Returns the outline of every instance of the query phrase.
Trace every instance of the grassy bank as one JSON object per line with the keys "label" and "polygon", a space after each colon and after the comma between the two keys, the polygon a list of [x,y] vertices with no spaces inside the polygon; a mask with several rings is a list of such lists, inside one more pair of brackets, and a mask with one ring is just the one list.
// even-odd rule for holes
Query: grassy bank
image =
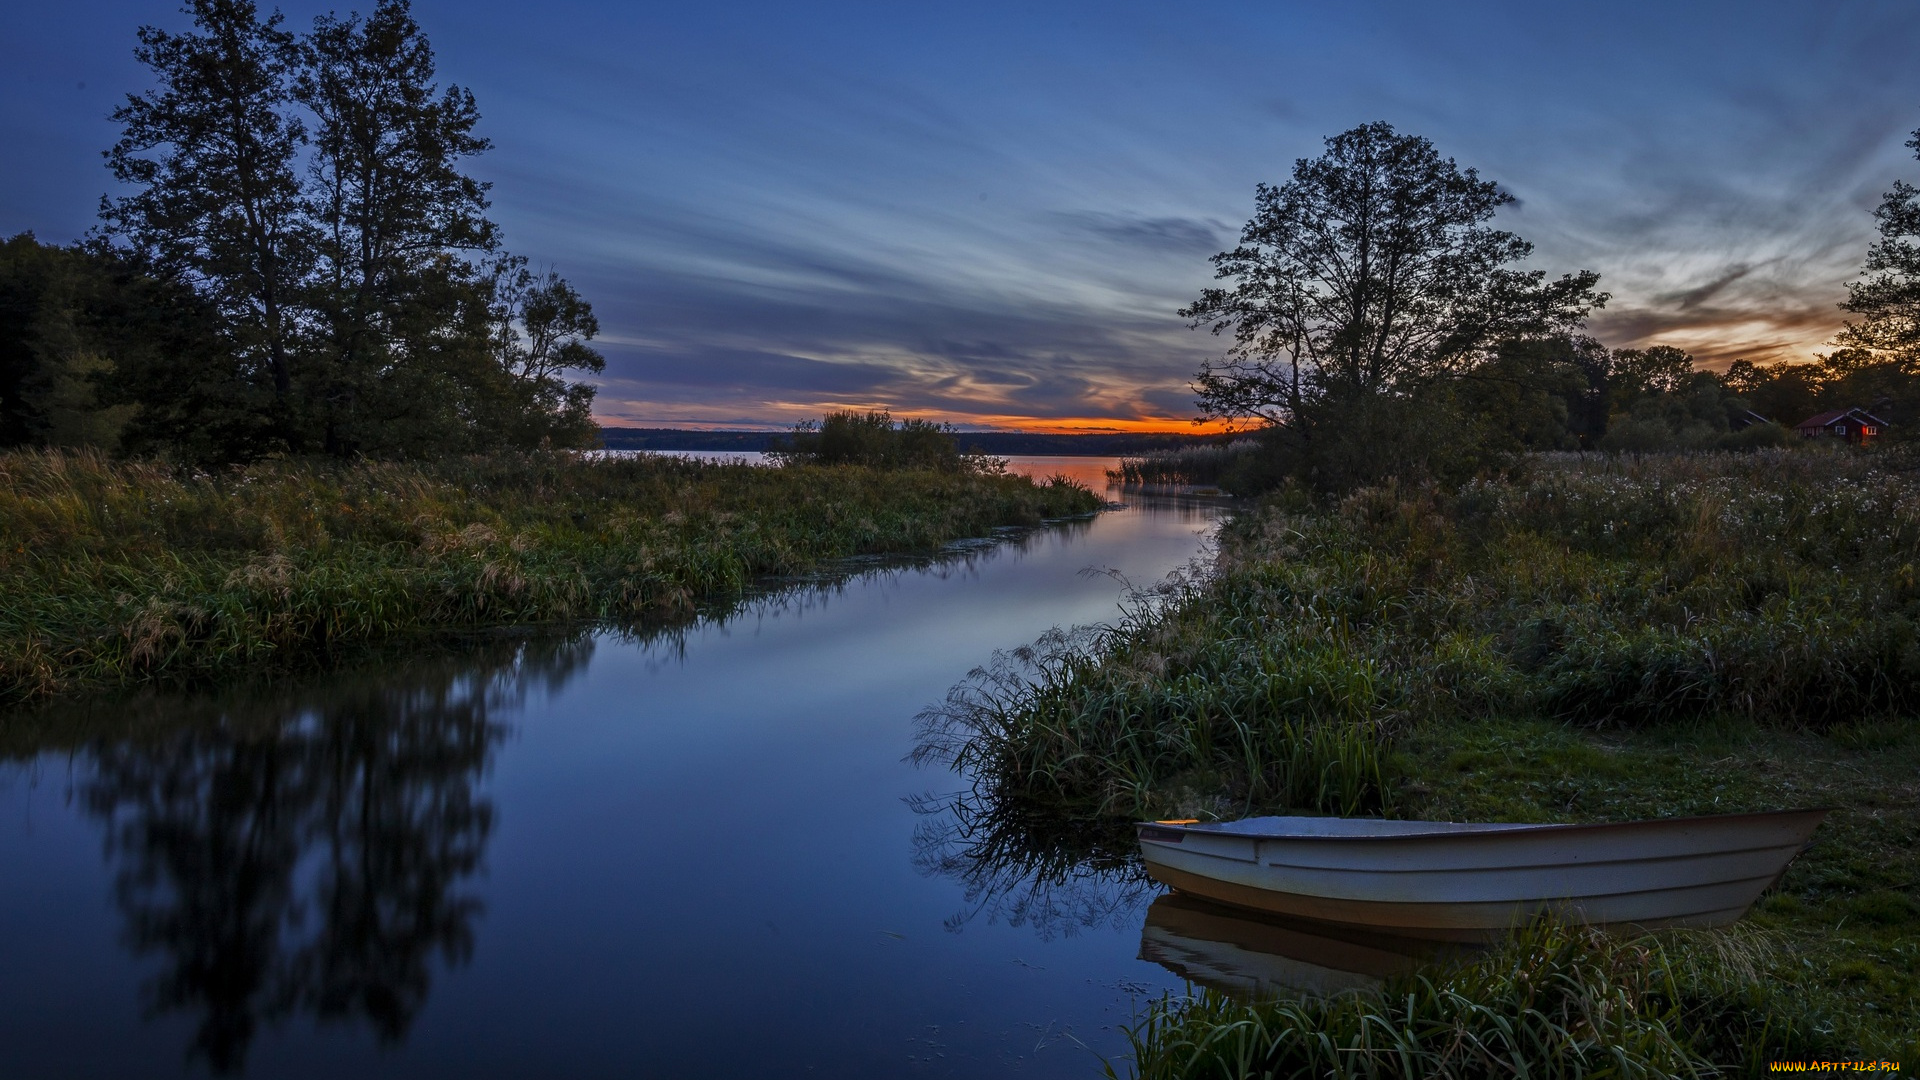
{"label": "grassy bank", "polygon": [[762,468],[662,458],[591,459],[556,453],[461,459],[429,464],[270,463],[216,476],[80,453],[13,453],[0,460],[0,704],[88,688],[153,680],[194,681],[279,665],[307,665],[335,650],[420,631],[497,624],[673,615],[740,596],[759,578],[808,573],[835,559],[864,554],[922,551],[1000,527],[1093,512],[1099,501],[1083,488],[1005,476],[839,468]]}
{"label": "grassy bank", "polygon": [[1766,987],[1764,967],[1772,951],[1763,938],[1678,933],[1627,941],[1590,929],[1543,924],[1524,928],[1501,947],[1455,966],[1397,977],[1377,991],[1248,1003],[1210,992],[1184,1002],[1162,1001],[1129,1031],[1136,1074],[1146,1080],[1236,1080],[1241,1077],[1366,1078],[1529,1076],[1543,1080],[1595,1076],[1632,1080],[1765,1073],[1768,1060],[1829,1059],[1840,1052],[1831,1036],[1790,1009],[1783,995]]}
{"label": "grassy bank", "polygon": [[[1523,474],[1449,493],[1373,489],[1329,506],[1277,497],[1228,528],[1217,571],[1147,597],[1123,625],[1007,655],[927,716],[927,753],[965,766],[991,796],[1095,816],[1235,816],[1262,808],[1556,822],[1831,804],[1840,808],[1753,921],[1779,936],[1765,973],[1788,990],[1796,1021],[1836,1046],[1895,1057],[1920,1033],[1920,903],[1920,745],[1912,719],[1920,700],[1920,472],[1900,456],[1769,452],[1745,456],[1535,458]],[[1198,1006],[1156,1019],[1151,1038],[1192,1038],[1222,1020]]]}

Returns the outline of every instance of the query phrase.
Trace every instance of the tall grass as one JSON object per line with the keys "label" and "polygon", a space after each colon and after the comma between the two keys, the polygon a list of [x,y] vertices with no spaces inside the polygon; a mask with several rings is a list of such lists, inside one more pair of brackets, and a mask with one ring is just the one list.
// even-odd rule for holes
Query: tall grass
{"label": "tall grass", "polygon": [[[1285,494],[1240,517],[1225,530],[1219,564],[1209,576],[1173,585],[1118,625],[1076,637],[1054,636],[985,668],[925,717],[922,756],[951,762],[1021,796],[1084,806],[1099,814],[1289,806],[1347,813],[1385,809],[1392,787],[1382,772],[1392,734],[1410,718],[1540,714],[1595,728],[1732,714],[1772,723],[1816,726],[1911,714],[1920,703],[1920,480],[1904,457],[1761,453],[1647,458],[1555,456],[1536,460],[1529,472],[1449,490],[1369,488],[1331,505]],[[1188,796],[1212,791],[1213,807]]]}
{"label": "tall grass", "polygon": [[1127,484],[1157,485],[1217,485],[1258,446],[1253,439],[1241,439],[1229,443],[1201,445],[1149,452],[1143,455],[1123,457],[1117,469],[1109,470],[1109,478]]}
{"label": "tall grass", "polygon": [[87,687],[156,679],[199,680],[260,666],[305,663],[333,649],[435,628],[688,614],[704,603],[738,597],[764,577],[805,573],[847,555],[926,550],[998,527],[1092,512],[1098,501],[1083,488],[1063,483],[1037,485],[1022,477],[857,468],[767,468],[654,457],[597,459],[557,453],[460,459],[426,464],[265,463],[213,476],[149,462],[117,462],[92,453],[22,452],[0,458],[0,704]]}
{"label": "tall grass", "polygon": [[1460,966],[1399,976],[1380,989],[1325,997],[1240,1001],[1209,991],[1184,1000],[1162,999],[1129,1032],[1135,1075],[1144,1080],[1238,1080],[1249,1077],[1378,1080],[1389,1078],[1577,1077],[1658,1078],[1760,1073],[1766,1061],[1831,1056],[1834,1050],[1809,1018],[1792,1014],[1782,996],[1755,985],[1758,964],[1723,941],[1645,938],[1621,941],[1598,931],[1543,922],[1519,931],[1508,944]]}
{"label": "tall grass", "polygon": [[1282,635],[1252,635],[1267,616],[1258,593],[1188,582],[1170,587],[1118,625],[1073,635],[1055,631],[1033,646],[1001,654],[954,689],[945,702],[922,713],[915,760],[941,762],[974,778],[996,795],[1099,816],[1227,811],[1220,798],[1245,805],[1293,805],[1349,814],[1380,809],[1384,798],[1379,671],[1345,647],[1339,616],[1300,618]]}

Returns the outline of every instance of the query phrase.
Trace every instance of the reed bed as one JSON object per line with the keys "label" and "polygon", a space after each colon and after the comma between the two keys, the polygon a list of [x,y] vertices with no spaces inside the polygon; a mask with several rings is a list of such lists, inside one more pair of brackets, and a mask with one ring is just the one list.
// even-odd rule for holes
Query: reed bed
{"label": "reed bed", "polygon": [[0,459],[0,704],[86,688],[156,680],[196,681],[259,668],[311,662],[341,648],[441,628],[687,614],[704,604],[738,598],[763,578],[809,573],[836,559],[863,554],[924,551],[999,527],[1094,512],[1099,501],[1082,487],[1003,476],[858,468],[770,468],[657,457],[593,457],[558,453],[469,458],[418,464],[271,462],[217,475],[81,452],[18,452]]}
{"label": "reed bed", "polygon": [[1109,470],[1109,478],[1125,484],[1202,486],[1219,485],[1237,467],[1243,466],[1258,444],[1252,439],[1241,439],[1229,443],[1192,446],[1123,457],[1117,469]]}
{"label": "reed bed", "polygon": [[997,659],[923,716],[922,757],[952,763],[1011,793],[1115,815],[1210,809],[1288,807],[1348,813],[1391,809],[1386,749],[1409,722],[1432,717],[1543,716],[1598,729],[1722,715],[1814,727],[1910,715],[1920,703],[1920,484],[1907,457],[1767,452],[1649,458],[1556,456],[1536,459],[1524,475],[1472,483],[1458,490],[1374,488],[1327,506],[1294,494],[1274,498],[1229,525],[1213,572],[1166,585],[1115,626],[1051,638]]}

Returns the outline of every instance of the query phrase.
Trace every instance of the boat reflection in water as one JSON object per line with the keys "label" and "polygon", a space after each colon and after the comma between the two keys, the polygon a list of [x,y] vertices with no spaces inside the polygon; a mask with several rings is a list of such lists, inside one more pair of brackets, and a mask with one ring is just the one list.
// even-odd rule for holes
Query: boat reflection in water
{"label": "boat reflection in water", "polygon": [[1465,952],[1463,947],[1278,918],[1220,905],[1173,891],[1152,901],[1141,934],[1140,959],[1156,963],[1192,983],[1239,997],[1285,994],[1320,995],[1378,987],[1388,977]]}

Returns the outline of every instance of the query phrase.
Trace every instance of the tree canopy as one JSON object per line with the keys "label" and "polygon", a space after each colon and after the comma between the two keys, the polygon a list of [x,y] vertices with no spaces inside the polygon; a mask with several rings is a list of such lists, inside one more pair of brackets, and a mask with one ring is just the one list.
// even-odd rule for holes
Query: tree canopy
{"label": "tree canopy", "polygon": [[213,411],[248,412],[227,427],[254,436],[193,452],[224,457],[278,452],[394,456],[516,445],[586,445],[596,441],[591,387],[566,381],[567,372],[598,373],[603,359],[586,344],[599,330],[590,305],[559,275],[502,250],[498,227],[488,218],[487,185],[466,172],[467,161],[489,148],[471,92],[438,83],[433,51],[405,0],[380,0],[367,15],[323,15],[305,35],[289,32],[278,13],[263,17],[252,0],[188,0],[194,27],[183,34],[143,27],[135,56],[155,74],[155,88],[129,97],[113,116],[124,132],[107,154],[109,168],[130,191],[102,201],[102,240],[90,257],[116,260],[157,281],[178,283],[202,299],[213,314],[223,358],[178,355],[179,377],[140,399],[141,411],[182,416]]}
{"label": "tree canopy", "polygon": [[[1839,338],[1840,345],[1886,355],[1883,359],[1920,365],[1920,189],[1898,179],[1875,212],[1880,239],[1869,248],[1864,268],[1866,278],[1848,284],[1849,297],[1840,307],[1861,318],[1856,322],[1849,322]],[[1906,144],[1920,159],[1920,130],[1916,130]]]}
{"label": "tree canopy", "polygon": [[1328,138],[1322,157],[1296,161],[1290,182],[1257,186],[1254,215],[1242,230],[1239,246],[1213,257],[1217,278],[1232,284],[1208,289],[1180,315],[1219,334],[1231,331],[1234,342],[1223,359],[1205,366],[1198,376],[1199,401],[1207,417],[1290,423],[1324,401],[1410,392],[1481,362],[1504,340],[1569,332],[1606,299],[1590,270],[1548,280],[1544,271],[1517,268],[1533,247],[1518,236],[1486,224],[1513,196],[1437,152],[1429,141],[1376,121]]}

